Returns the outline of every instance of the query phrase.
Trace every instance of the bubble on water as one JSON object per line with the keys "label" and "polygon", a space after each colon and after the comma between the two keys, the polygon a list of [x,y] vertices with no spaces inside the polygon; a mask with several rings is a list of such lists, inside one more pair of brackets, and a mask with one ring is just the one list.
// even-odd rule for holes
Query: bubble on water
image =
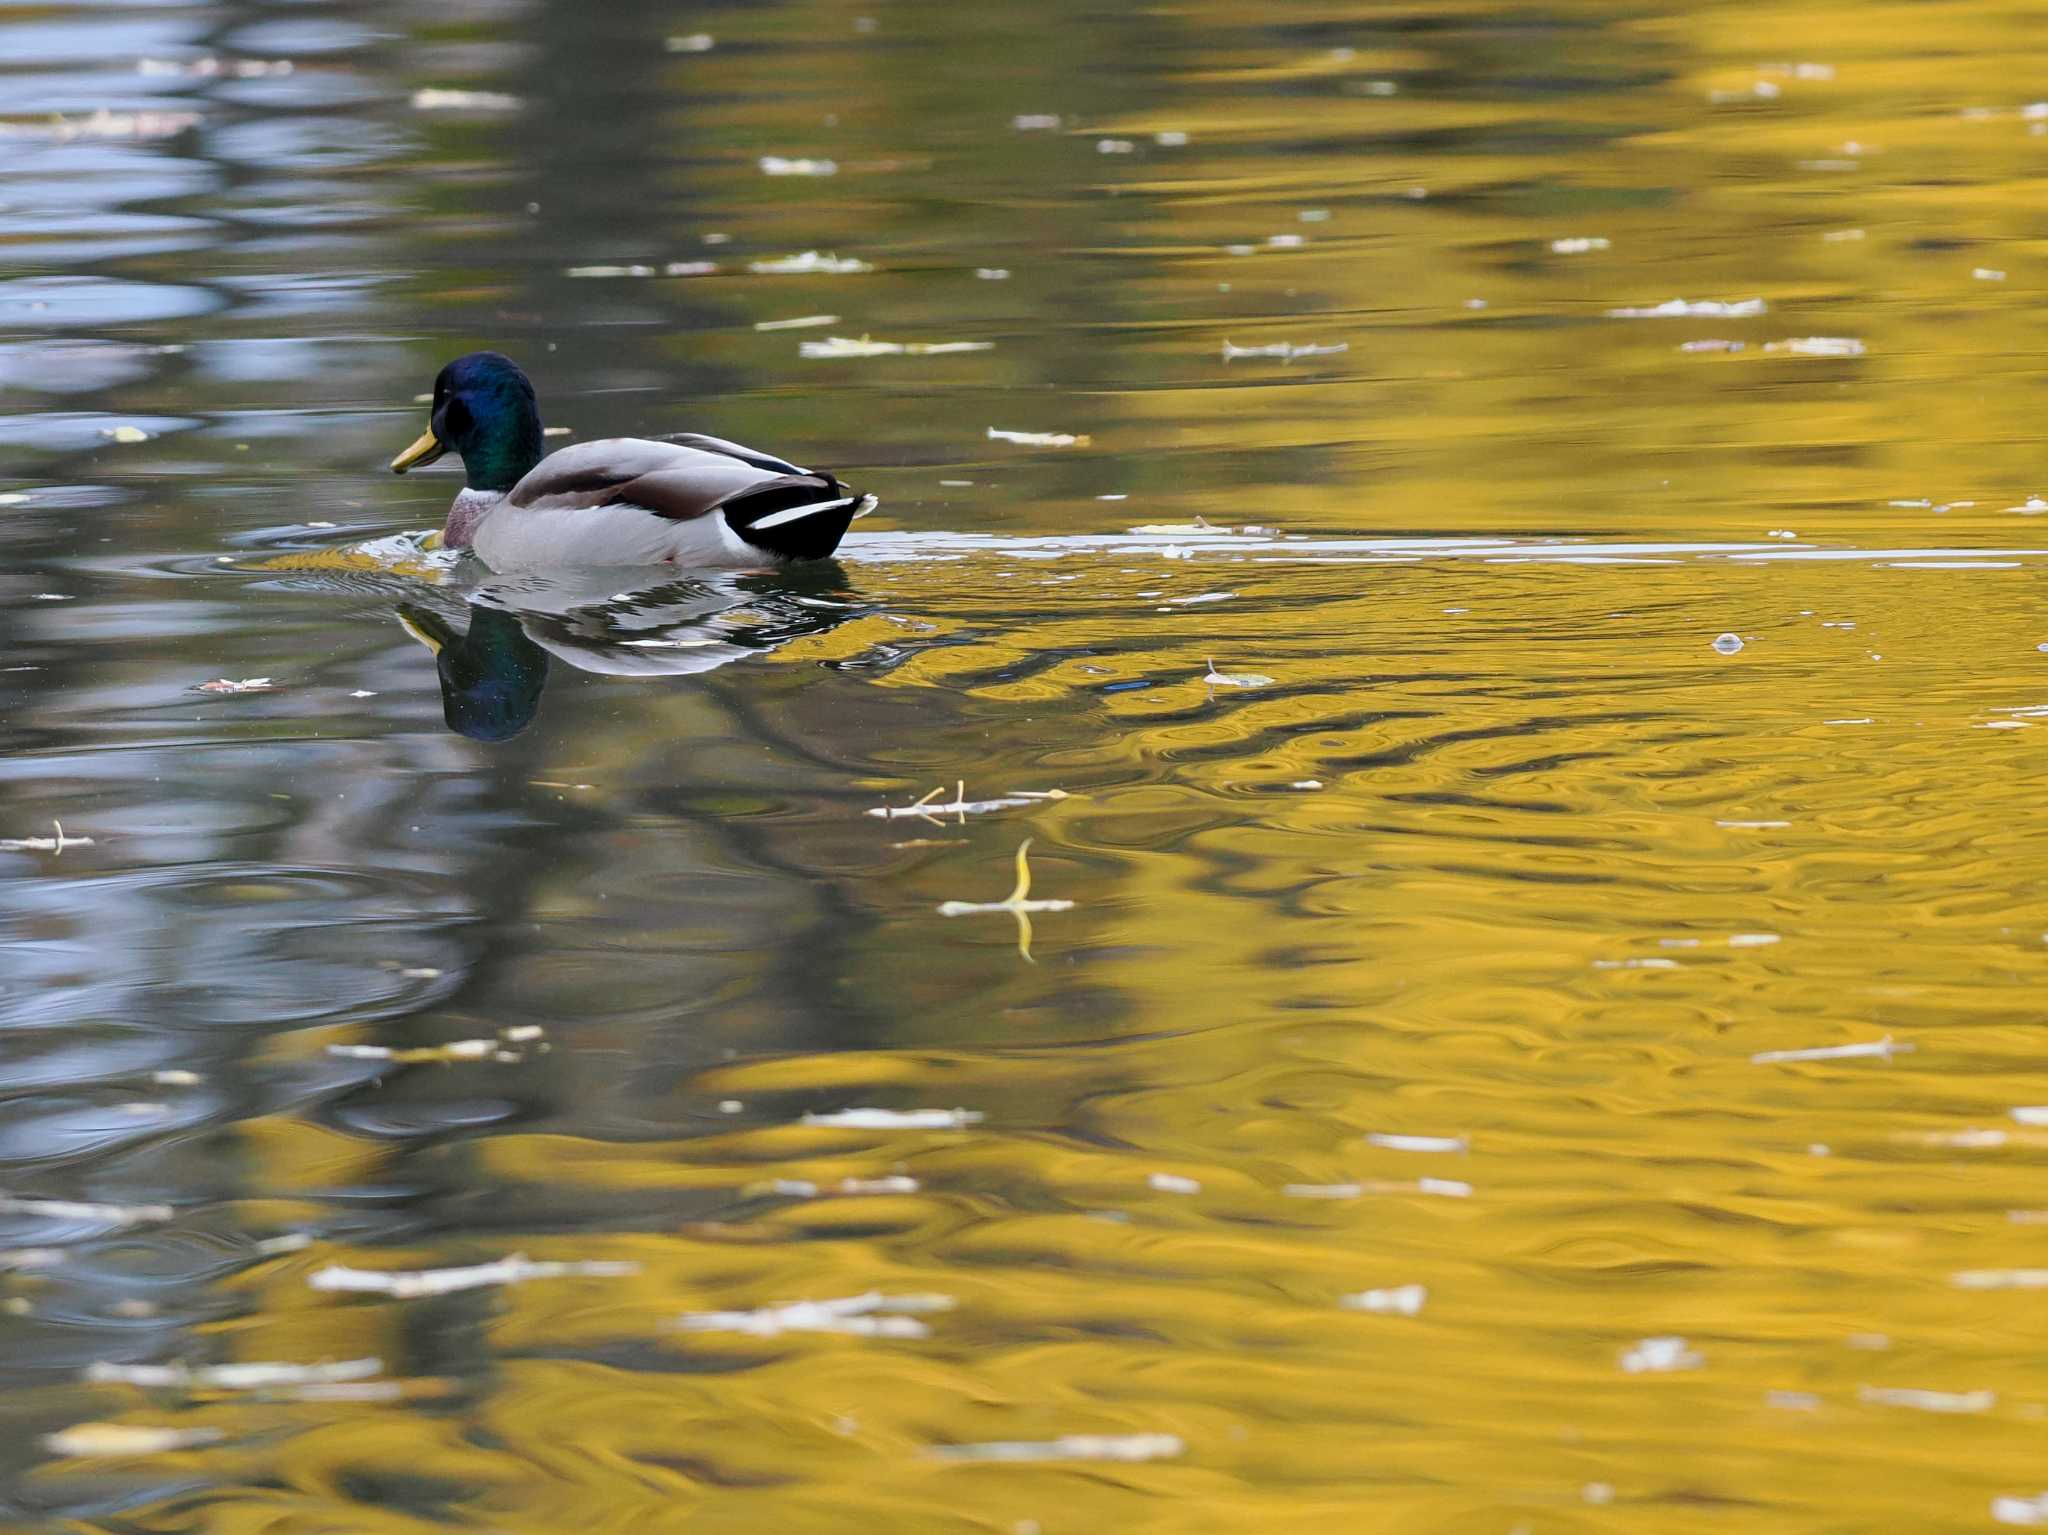
{"label": "bubble on water", "polygon": [[1735,655],[1744,649],[1744,642],[1739,636],[1731,632],[1723,632],[1712,641],[1712,648],[1718,653],[1725,655]]}

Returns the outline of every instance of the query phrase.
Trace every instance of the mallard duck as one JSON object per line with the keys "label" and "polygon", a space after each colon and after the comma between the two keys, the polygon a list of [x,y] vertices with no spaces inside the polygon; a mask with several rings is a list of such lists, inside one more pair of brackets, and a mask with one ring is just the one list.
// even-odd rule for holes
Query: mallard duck
{"label": "mallard duck", "polygon": [[876,503],[833,477],[718,438],[685,433],[659,439],[615,438],[578,443],[544,457],[542,425],[532,384],[514,361],[496,352],[470,353],[446,365],[436,378],[428,430],[390,464],[396,474],[434,461],[451,449],[462,458],[466,482],[450,510],[442,535],[444,547],[470,549],[497,571],[580,565],[756,566],[825,558],[835,550],[851,521]]}

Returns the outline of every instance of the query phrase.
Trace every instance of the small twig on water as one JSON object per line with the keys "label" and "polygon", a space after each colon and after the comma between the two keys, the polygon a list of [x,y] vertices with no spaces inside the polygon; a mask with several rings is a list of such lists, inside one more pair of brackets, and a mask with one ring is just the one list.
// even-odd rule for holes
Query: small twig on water
{"label": "small twig on water", "polygon": [[1031,874],[1027,853],[1033,839],[1027,838],[1019,845],[1015,860],[1017,875],[1016,883],[1010,895],[999,902],[972,902],[950,901],[941,904],[937,909],[939,915],[947,917],[1008,911],[1016,918],[1019,930],[1018,947],[1020,955],[1028,963],[1035,963],[1029,949],[1033,930],[1029,918],[1030,913],[1073,910],[1074,901],[1055,899],[1029,900]]}
{"label": "small twig on water", "polygon": [[34,837],[0,840],[0,851],[47,851],[59,855],[68,847],[90,847],[95,845],[94,839],[83,837],[69,837],[63,830],[61,821],[52,819],[57,834],[54,838],[44,837]]}

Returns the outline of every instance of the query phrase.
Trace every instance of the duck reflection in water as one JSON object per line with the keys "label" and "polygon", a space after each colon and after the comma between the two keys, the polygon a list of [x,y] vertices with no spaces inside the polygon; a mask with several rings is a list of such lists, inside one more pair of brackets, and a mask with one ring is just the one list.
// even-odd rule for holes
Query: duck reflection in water
{"label": "duck reflection in water", "polygon": [[454,732],[485,743],[509,740],[533,723],[554,660],[586,672],[617,676],[662,677],[700,674],[804,636],[823,633],[868,609],[847,593],[841,568],[828,562],[794,574],[714,574],[632,588],[619,584],[648,574],[593,571],[480,586],[467,592],[465,629],[463,609],[406,601],[395,610],[402,627],[434,655],[447,725]]}

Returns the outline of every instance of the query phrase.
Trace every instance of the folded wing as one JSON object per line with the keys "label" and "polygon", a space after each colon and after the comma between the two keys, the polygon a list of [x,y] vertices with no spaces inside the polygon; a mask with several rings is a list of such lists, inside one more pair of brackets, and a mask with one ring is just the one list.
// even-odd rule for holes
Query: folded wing
{"label": "folded wing", "polygon": [[569,446],[543,460],[510,491],[506,505],[525,511],[569,511],[612,506],[630,506],[679,524],[719,514],[742,541],[786,558],[818,558],[830,553],[863,502],[829,473],[804,471],[780,459],[714,438],[684,433],[673,439],[605,439]]}

